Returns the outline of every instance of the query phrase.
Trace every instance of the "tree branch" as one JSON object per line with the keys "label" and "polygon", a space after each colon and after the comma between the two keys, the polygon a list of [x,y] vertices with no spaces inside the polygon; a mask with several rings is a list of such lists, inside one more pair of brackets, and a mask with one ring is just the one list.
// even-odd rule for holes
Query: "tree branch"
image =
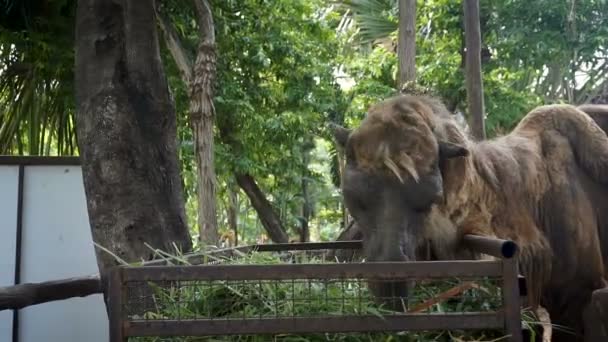
{"label": "tree branch", "polygon": [[252,205],[255,209],[261,222],[268,233],[272,241],[276,243],[287,243],[289,238],[285,230],[278,214],[274,210],[271,204],[267,199],[251,175],[247,174],[236,174],[236,180],[239,185],[244,191],[250,199]]}
{"label": "tree branch", "polygon": [[213,17],[211,11],[209,4],[207,0],[193,0],[195,8],[197,21],[199,26],[199,32],[201,36],[201,43],[204,43],[214,45],[215,43],[215,37]]}
{"label": "tree branch", "polygon": [[180,39],[169,18],[162,13],[160,13],[156,8],[155,14],[163,35],[164,40],[176,63],[180,71],[183,81],[188,85],[192,76],[192,60],[187,54],[181,43]]}

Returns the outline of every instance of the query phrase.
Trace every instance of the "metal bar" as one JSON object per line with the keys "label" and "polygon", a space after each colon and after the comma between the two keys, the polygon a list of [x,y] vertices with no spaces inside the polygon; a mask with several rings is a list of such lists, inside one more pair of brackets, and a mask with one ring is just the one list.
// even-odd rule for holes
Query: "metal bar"
{"label": "metal bar", "polygon": [[125,325],[125,336],[197,336],[220,335],[261,334],[301,333],[316,333],[325,332],[329,333],[350,332],[397,331],[446,330],[501,329],[503,324],[502,312],[490,313],[417,314],[409,314],[379,317],[371,315],[367,316],[349,316],[286,318],[270,318],[245,320],[239,319],[192,320],[130,321]]}
{"label": "metal bar", "polygon": [[119,342],[128,341],[124,334],[123,321],[125,317],[123,313],[123,299],[126,294],[123,288],[123,271],[125,270],[120,267],[115,267],[109,270],[108,280],[109,284],[108,285],[107,304],[109,317],[109,330],[110,334],[109,338],[110,342]]}
{"label": "metal bar", "polygon": [[81,165],[79,156],[52,156],[54,157],[46,156],[18,156],[0,155],[0,165],[21,165],[19,166],[28,165],[57,165],[61,166],[65,165],[76,166]]}
{"label": "metal bar", "polygon": [[[237,252],[248,253],[252,251],[265,252],[296,251],[294,250],[304,251],[308,251],[330,249],[334,250],[341,249],[362,249],[362,241],[358,240],[350,241],[319,242],[299,243],[288,243],[266,244],[261,244],[247,245],[221,249],[208,252],[205,254],[198,253],[186,254],[182,257],[190,263],[194,265],[203,264],[205,258],[213,257],[232,256]],[[147,261],[142,264],[145,266],[160,266],[168,264],[164,258],[159,260]]]}
{"label": "metal bar", "polygon": [[[199,252],[186,254],[180,258],[185,259],[189,264],[195,265],[205,264],[205,261],[214,261],[214,258],[227,257],[233,256],[236,251],[243,253],[249,253],[252,249],[252,245],[246,245],[244,246],[234,247],[216,250],[205,253],[204,254]],[[167,259],[157,259],[159,260],[144,261],[141,266],[164,266],[168,264]]]}
{"label": "metal bar", "polygon": [[476,252],[490,255],[495,257],[504,259],[511,258],[514,256],[518,249],[517,244],[513,241],[468,234],[463,236],[463,242],[465,246]]}
{"label": "metal bar", "polygon": [[344,241],[322,242],[315,242],[293,243],[286,243],[264,244],[252,245],[253,250],[261,252],[283,251],[306,250],[336,249],[362,249],[362,241],[358,240],[353,240],[351,241]]}
{"label": "metal bar", "polygon": [[[14,277],[14,285],[19,285],[21,282],[21,263],[23,220],[23,203],[24,181],[24,166],[19,164],[18,171],[18,186],[17,201],[16,234],[15,270]],[[12,333],[12,342],[19,342],[19,310],[13,310]]]}
{"label": "metal bar", "polygon": [[505,315],[504,327],[510,336],[510,341],[515,342],[523,342],[520,304],[520,293],[518,275],[518,271],[517,256],[503,260],[503,284],[502,289],[503,303]]}
{"label": "metal bar", "polygon": [[411,262],[379,262],[328,264],[289,264],[267,265],[219,265],[185,266],[123,267],[125,271],[124,276],[124,281],[195,280],[262,280],[305,279],[370,278],[376,279],[381,278],[393,279],[398,278],[420,279],[454,277],[470,277],[493,276],[498,277],[502,275],[502,261],[486,260],[464,260],[462,261],[433,261]]}

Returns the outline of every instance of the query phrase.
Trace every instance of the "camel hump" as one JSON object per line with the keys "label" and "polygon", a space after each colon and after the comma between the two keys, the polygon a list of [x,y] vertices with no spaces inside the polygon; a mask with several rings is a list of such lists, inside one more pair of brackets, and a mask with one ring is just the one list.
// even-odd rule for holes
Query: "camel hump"
{"label": "camel hump", "polygon": [[574,106],[565,104],[541,105],[528,113],[515,130],[533,132],[540,135],[543,131],[552,130],[567,138],[574,154],[577,162],[581,168],[591,176],[596,182],[608,184],[608,136],[598,124],[591,116]]}

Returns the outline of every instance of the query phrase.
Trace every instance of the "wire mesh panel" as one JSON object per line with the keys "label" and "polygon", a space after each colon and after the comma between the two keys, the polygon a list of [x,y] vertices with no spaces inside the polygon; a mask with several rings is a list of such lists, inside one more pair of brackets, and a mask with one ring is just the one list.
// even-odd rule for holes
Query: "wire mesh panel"
{"label": "wire mesh panel", "polygon": [[410,293],[403,294],[404,279],[378,280],[373,282],[373,287],[385,290],[382,296],[376,296],[371,293],[367,279],[319,279],[202,281],[130,281],[125,284],[127,301],[122,306],[129,320],[173,320],[196,319],[223,320],[232,319],[247,320],[265,318],[323,317],[330,316],[361,315],[371,315],[382,316],[409,313],[437,313],[494,312],[502,308],[501,278],[485,277],[465,280],[455,278],[438,281],[428,280],[421,280],[411,288]]}
{"label": "wire mesh panel", "polygon": [[[114,271],[110,288],[111,320],[116,339],[124,340],[127,336],[225,336],[261,334],[287,334],[357,332],[421,331],[432,330],[493,329],[503,336],[506,322],[505,300],[510,286],[504,280],[505,264],[503,260],[407,262],[333,263],[303,250],[292,253],[275,253],[273,257],[256,255],[256,261],[246,257],[215,260],[212,264],[188,266],[121,267]],[[261,264],[264,260],[273,264]]]}

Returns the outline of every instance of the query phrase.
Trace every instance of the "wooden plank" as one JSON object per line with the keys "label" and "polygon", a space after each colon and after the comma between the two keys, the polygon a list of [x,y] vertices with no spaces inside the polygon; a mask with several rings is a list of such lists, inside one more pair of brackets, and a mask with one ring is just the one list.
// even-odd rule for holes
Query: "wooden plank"
{"label": "wooden plank", "polygon": [[503,317],[501,312],[494,313],[477,313],[419,314],[407,314],[379,317],[371,315],[361,316],[302,317],[290,318],[234,319],[179,320],[139,321],[131,321],[125,324],[125,336],[197,336],[220,335],[263,334],[300,333],[321,333],[391,331],[450,330],[461,329],[465,330],[476,329],[501,329],[503,324]]}
{"label": "wooden plank", "polygon": [[76,166],[80,165],[80,158],[77,156],[59,156],[55,157],[45,156],[18,156],[0,155],[0,165],[30,165],[53,166]]}
{"label": "wooden plank", "polygon": [[413,262],[376,262],[333,264],[289,264],[267,265],[224,265],[180,266],[125,267],[124,281],[143,281],[180,280],[184,281],[205,280],[274,280],[297,279],[336,279],[359,278],[375,278],[394,279],[399,278],[420,279],[458,277],[473,277],[492,276],[499,277],[502,273],[502,265],[500,261],[488,260],[466,260],[462,261],[435,261]]}
{"label": "wooden plank", "polygon": [[120,342],[127,341],[123,328],[124,326],[123,322],[125,318],[123,311],[123,299],[125,296],[125,290],[123,286],[123,269],[119,267],[114,267],[109,272],[108,284],[107,305],[109,320],[109,328],[110,334],[109,338],[110,342]]}
{"label": "wooden plank", "polygon": [[515,258],[503,259],[503,285],[502,289],[504,310],[505,312],[505,329],[510,336],[509,341],[516,342],[523,342],[521,315],[521,306],[518,273],[517,257],[513,257]]}

